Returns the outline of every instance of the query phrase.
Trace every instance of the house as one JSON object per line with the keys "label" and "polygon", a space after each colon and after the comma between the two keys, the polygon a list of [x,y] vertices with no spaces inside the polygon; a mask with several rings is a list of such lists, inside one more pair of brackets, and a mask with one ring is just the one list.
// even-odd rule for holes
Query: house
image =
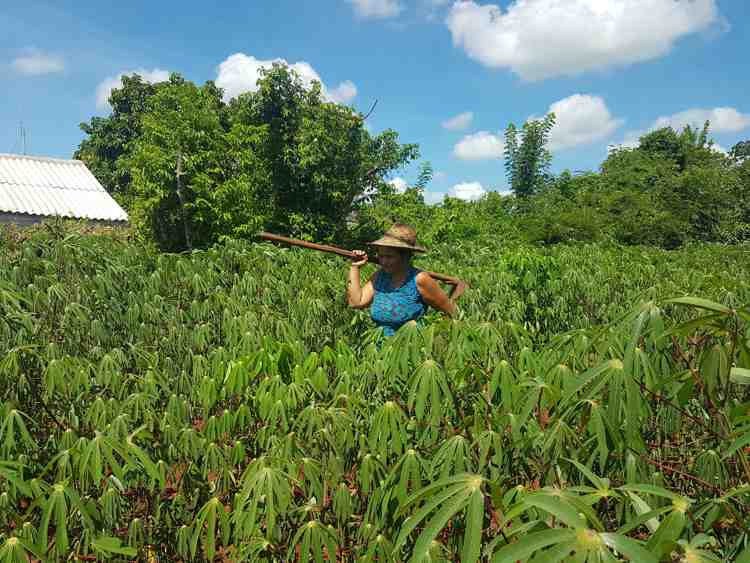
{"label": "house", "polygon": [[13,223],[19,225],[30,225],[52,217],[82,219],[95,223],[111,225],[126,225],[129,216],[107,192],[82,161],[9,154],[0,154],[0,223]]}

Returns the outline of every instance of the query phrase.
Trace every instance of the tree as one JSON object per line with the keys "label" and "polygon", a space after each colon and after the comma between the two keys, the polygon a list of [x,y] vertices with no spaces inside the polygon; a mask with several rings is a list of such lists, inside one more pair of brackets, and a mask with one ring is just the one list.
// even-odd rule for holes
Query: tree
{"label": "tree", "polygon": [[736,163],[741,164],[746,161],[750,160],[750,140],[745,140],[739,142],[732,147],[729,154],[730,156]]}
{"label": "tree", "polygon": [[81,123],[80,128],[88,136],[82,140],[74,154],[74,158],[84,161],[106,190],[127,207],[129,203],[131,194],[130,189],[132,177],[129,167],[125,163],[133,148],[133,144],[141,135],[141,118],[147,107],[148,100],[166,86],[179,84],[184,81],[178,74],[172,74],[168,82],[153,84],[145,81],[137,74],[122,77],[122,86],[112,90],[109,100],[112,111],[108,117],[94,117],[87,123]]}
{"label": "tree", "polygon": [[646,134],[639,139],[638,150],[648,154],[664,158],[676,164],[679,172],[685,171],[689,166],[709,164],[724,157],[712,149],[714,142],[708,138],[710,123],[706,121],[702,130],[693,129],[689,124],[679,133],[671,127],[665,127]]}
{"label": "tree", "polygon": [[230,102],[228,113],[232,124],[263,125],[269,130],[264,152],[271,175],[270,192],[266,195],[272,212],[268,224],[270,228],[305,238],[340,240],[348,227],[344,219],[366,202],[362,195],[377,193],[388,188],[384,178],[419,155],[416,144],[399,145],[396,131],[388,130],[373,138],[367,131],[361,115],[350,108],[323,100],[319,83],[315,82],[311,88],[306,88],[292,69],[275,63],[272,68],[262,70],[257,92],[244,94]]}
{"label": "tree", "polygon": [[[725,240],[723,233],[732,231],[731,226],[741,214],[738,204],[737,172],[731,169],[728,159],[711,148],[713,143],[708,137],[708,121],[700,132],[688,126],[678,133],[670,127],[662,128],[641,137],[637,148],[619,148],[611,151],[601,168],[606,189],[628,194],[626,198],[619,198],[622,208],[617,214],[622,217],[630,216],[633,207],[641,207],[640,218],[633,216],[626,221],[641,225],[642,229],[652,231],[641,235],[630,234],[618,237],[625,242],[639,241],[673,247],[689,240]],[[623,233],[632,228],[625,225],[619,231]],[[632,194],[648,194],[646,199],[639,195],[636,199]],[[651,212],[637,201],[654,208]]]}
{"label": "tree", "polygon": [[133,192],[135,196],[131,211],[134,221],[165,250],[173,251],[207,246],[227,236],[235,237],[254,233],[263,223],[264,207],[262,195],[267,189],[269,178],[266,164],[261,155],[266,139],[265,127],[236,125],[228,133],[223,128],[221,118],[222,107],[221,92],[210,83],[200,88],[187,81],[161,90],[148,100],[147,112],[142,115],[141,136],[135,141],[132,154],[126,162],[133,172]]}
{"label": "tree", "polygon": [[548,142],[550,133],[555,123],[555,113],[550,113],[544,119],[527,121],[520,133],[513,123],[509,124],[505,133],[505,165],[507,177],[513,192],[518,198],[527,198],[541,191],[550,179],[549,170],[552,157],[546,146]]}
{"label": "tree", "polygon": [[735,234],[729,237],[733,240],[750,240],[750,139],[736,143],[732,148],[730,152],[730,157],[733,164],[733,168],[737,175],[735,199],[738,205],[740,218],[735,229]]}
{"label": "tree", "polygon": [[674,179],[678,174],[678,166],[674,161],[657,152],[618,147],[610,151],[608,156],[601,166],[601,171],[605,184],[605,188],[626,191],[640,192],[645,191],[658,193],[664,189],[666,184]]}
{"label": "tree", "polygon": [[384,178],[419,155],[417,145],[400,145],[396,131],[388,130],[374,137],[365,130],[363,116],[350,108],[323,100],[320,83],[305,87],[296,73],[283,64],[262,71],[255,92],[248,92],[225,104],[222,91],[211,81],[200,87],[173,74],[168,82],[150,85],[136,76],[124,79],[122,88],[112,91],[112,114],[82,126],[87,135],[76,153],[85,160],[111,193],[115,193],[145,234],[154,237],[162,248],[172,250],[204,246],[225,237],[246,236],[263,227],[305,238],[335,241],[343,239],[349,227],[345,218],[367,202],[362,196],[388,190]]}

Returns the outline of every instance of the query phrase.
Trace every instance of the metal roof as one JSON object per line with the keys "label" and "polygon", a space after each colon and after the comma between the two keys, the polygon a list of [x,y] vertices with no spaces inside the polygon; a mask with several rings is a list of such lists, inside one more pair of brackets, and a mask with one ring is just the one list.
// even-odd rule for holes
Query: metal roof
{"label": "metal roof", "polygon": [[0,154],[0,212],[4,212],[46,216],[58,216],[109,221],[128,221],[128,215],[107,192],[82,161],[76,160],[67,160],[20,155]]}

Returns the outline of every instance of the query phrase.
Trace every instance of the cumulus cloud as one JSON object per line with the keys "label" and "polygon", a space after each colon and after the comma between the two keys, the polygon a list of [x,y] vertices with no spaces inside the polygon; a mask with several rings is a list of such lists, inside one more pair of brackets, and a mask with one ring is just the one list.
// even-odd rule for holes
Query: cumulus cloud
{"label": "cumulus cloud", "polygon": [[471,124],[473,120],[473,112],[464,112],[443,122],[442,123],[442,127],[449,130],[462,130],[468,128]]}
{"label": "cumulus cloud", "polygon": [[[550,104],[547,113],[554,112],[556,117],[555,124],[550,133],[549,146],[553,152],[593,143],[609,137],[623,124],[624,120],[613,117],[602,97],[583,94],[575,94]],[[480,160],[504,157],[504,140],[499,136],[486,131],[482,131],[466,136],[454,146],[454,156],[463,160]],[[533,114],[528,120],[542,119]],[[458,121],[459,116],[450,121]]]}
{"label": "cumulus cloud", "polygon": [[297,72],[303,85],[308,88],[316,81],[320,82],[323,96],[330,101],[341,103],[346,103],[352,100],[357,94],[357,87],[350,81],[341,82],[334,90],[329,90],[323,82],[320,76],[309,63],[302,61],[289,64],[286,60],[279,58],[271,60],[261,60],[243,53],[235,53],[219,64],[216,85],[224,90],[224,99],[227,101],[243,93],[257,91],[257,81],[260,76],[260,70],[264,68],[270,68],[275,62],[286,65]]}
{"label": "cumulus cloud", "polygon": [[397,193],[404,193],[408,186],[407,182],[401,177],[397,177],[387,182],[393,186]]}
{"label": "cumulus cloud", "polygon": [[399,0],[347,0],[348,3],[352,4],[357,15],[363,18],[376,19],[383,19],[397,16],[403,11],[403,7]]}
{"label": "cumulus cloud", "polygon": [[466,136],[455,145],[453,153],[458,158],[462,160],[483,160],[497,158],[501,158],[504,153],[504,141],[498,136],[486,131],[482,131]]}
{"label": "cumulus cloud", "polygon": [[328,93],[330,99],[335,102],[344,104],[352,100],[357,94],[357,87],[352,81],[348,80],[341,83],[335,88]]}
{"label": "cumulus cloud", "polygon": [[613,134],[615,130],[621,126],[624,120],[614,118],[601,97],[579,94],[575,94],[550,105],[549,112],[554,112],[556,117],[555,125],[550,133],[550,149],[554,151],[563,150],[582,145],[587,145],[608,137]]}
{"label": "cumulus cloud", "polygon": [[629,148],[638,147],[640,137],[648,133],[664,127],[671,127],[676,131],[680,131],[688,125],[701,130],[706,120],[710,122],[709,133],[729,133],[738,132],[750,127],[750,114],[743,113],[732,107],[717,107],[712,109],[694,108],[666,116],[659,116],[648,128],[641,130],[632,130],[625,133],[622,145]]}
{"label": "cumulus cloud", "polygon": [[122,86],[122,77],[137,74],[146,82],[153,83],[165,81],[169,80],[170,73],[165,70],[155,68],[151,70],[141,69],[120,72],[116,76],[108,77],[99,84],[96,89],[96,102],[97,108],[102,109],[109,105],[109,98],[112,90]]}
{"label": "cumulus cloud", "polygon": [[652,130],[669,126],[676,130],[681,129],[688,125],[695,128],[702,128],[705,122],[710,120],[710,131],[716,133],[737,132],[750,127],[750,114],[744,114],[731,107],[719,107],[711,109],[694,108],[668,116],[659,117],[652,126]]}
{"label": "cumulus cloud", "polygon": [[716,0],[676,1],[672,0],[514,0],[505,11],[496,4],[479,4],[473,1],[456,1],[452,7],[446,21],[455,46],[461,47],[469,57],[490,68],[508,68],[526,80],[538,80],[561,75],[571,75],[649,60],[665,55],[679,38],[705,29],[721,20]]}
{"label": "cumulus cloud", "polygon": [[467,182],[454,185],[451,189],[449,193],[450,196],[467,201],[473,201],[479,199],[486,194],[486,191],[480,182]]}
{"label": "cumulus cloud", "polygon": [[442,9],[452,0],[420,0],[419,8],[422,14],[426,17],[428,21],[433,21],[437,19]]}
{"label": "cumulus cloud", "polygon": [[27,49],[24,54],[14,59],[11,64],[14,69],[18,72],[25,75],[34,76],[62,72],[66,66],[61,56],[45,52],[35,49]]}

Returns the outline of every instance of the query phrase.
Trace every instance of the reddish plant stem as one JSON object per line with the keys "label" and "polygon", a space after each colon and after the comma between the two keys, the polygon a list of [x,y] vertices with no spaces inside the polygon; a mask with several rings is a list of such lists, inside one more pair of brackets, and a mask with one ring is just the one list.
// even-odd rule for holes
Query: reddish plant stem
{"label": "reddish plant stem", "polygon": [[684,478],[699,484],[713,491],[722,497],[725,493],[718,487],[700,478],[673,468],[660,462],[653,460],[642,454],[640,454],[634,450],[630,450],[632,451],[640,456],[646,462],[657,467],[661,470],[669,472],[669,473],[678,475]]}

